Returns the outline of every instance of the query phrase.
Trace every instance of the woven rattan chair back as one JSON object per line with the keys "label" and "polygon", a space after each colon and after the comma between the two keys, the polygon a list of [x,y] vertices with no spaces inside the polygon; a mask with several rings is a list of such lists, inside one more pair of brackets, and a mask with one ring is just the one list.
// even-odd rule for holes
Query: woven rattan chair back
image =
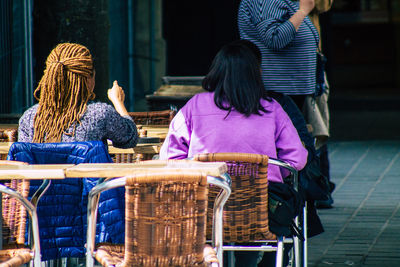
{"label": "woven rattan chair back", "polygon": [[[18,130],[16,129],[0,129],[0,142],[13,142],[17,141]],[[0,156],[0,160],[6,160],[7,156],[7,154],[1,154]]]}
{"label": "woven rattan chair back", "polygon": [[[132,118],[137,125],[163,125],[168,126],[176,114],[176,111],[171,109],[171,110],[154,111],[138,112],[130,112],[128,113]],[[118,154],[110,155],[115,163],[130,163],[137,162],[145,160],[151,160],[155,154],[130,154],[126,153],[126,154],[120,153],[122,154]],[[141,131],[139,128],[139,134]]]}
{"label": "woven rattan chair back", "polygon": [[[0,266],[19,266],[30,261],[32,258],[30,250],[31,249],[25,248],[25,235],[27,218],[26,220],[27,213],[25,207],[19,203],[16,199],[7,194],[2,193],[2,229],[3,241],[2,239],[3,250],[0,250]],[[11,179],[13,180],[3,180],[2,184],[9,188],[19,192],[25,199],[28,195],[29,191],[29,180]],[[22,165],[27,163],[12,161],[0,160],[0,165]]]}
{"label": "woven rattan chair back", "polygon": [[[3,247],[14,246],[18,244],[22,245],[25,243],[26,219],[26,210],[23,206],[19,204],[17,200],[13,198],[6,194],[2,194],[2,202],[3,230]],[[3,180],[2,184],[20,193],[23,197],[27,198],[29,191],[29,180],[11,179],[13,180]],[[27,163],[13,161],[1,160],[0,165],[22,165]]]}
{"label": "woven rattan chair back", "polygon": [[143,160],[141,157],[136,154],[130,153],[123,153],[119,154],[110,154],[111,157],[114,163],[132,163],[137,162]]}
{"label": "woven rattan chair back", "polygon": [[17,141],[17,137],[18,131],[17,129],[0,129],[0,142],[13,142]]}
{"label": "woven rattan chair back", "polygon": [[[224,208],[224,242],[250,242],[260,240],[272,240],[276,239],[276,235],[269,231],[268,220],[268,180],[267,176],[268,160],[268,156],[255,154],[239,153],[207,153],[195,155],[194,159],[199,161],[208,162],[226,162],[228,167],[228,172],[232,180],[232,192]],[[213,207],[210,204],[208,208],[207,225],[207,239],[211,238],[211,231],[209,231],[212,224]],[[214,187],[210,187],[209,198],[209,203],[212,204],[220,190]]]}
{"label": "woven rattan chair back", "polygon": [[176,110],[161,110],[163,111],[159,111],[137,112],[129,112],[128,114],[130,115],[137,125],[169,125],[171,121],[176,114]]}
{"label": "woven rattan chair back", "polygon": [[153,173],[139,174],[126,178],[125,190],[126,196],[125,246],[99,246],[96,253],[96,259],[104,266],[111,264],[123,264],[117,266],[204,266],[203,253],[205,247],[206,217],[208,195],[207,176],[199,172],[182,171],[178,173],[166,170]]}

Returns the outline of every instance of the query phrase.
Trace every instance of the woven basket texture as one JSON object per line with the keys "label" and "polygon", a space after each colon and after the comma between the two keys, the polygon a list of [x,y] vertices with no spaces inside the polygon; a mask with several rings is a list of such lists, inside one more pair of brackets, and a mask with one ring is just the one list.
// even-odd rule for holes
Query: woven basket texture
{"label": "woven basket texture", "polygon": [[[2,196],[2,213],[3,223],[2,228],[3,240],[3,250],[0,250],[0,266],[19,266],[30,261],[33,255],[31,250],[25,246],[25,234],[27,218],[26,220],[27,213],[25,208],[16,200],[8,195],[3,193]],[[2,183],[9,188],[13,189],[21,194],[25,199],[28,195],[29,191],[29,180],[21,180],[13,179],[11,180],[3,180]],[[0,161],[0,165],[12,164],[13,165],[18,164],[18,162]],[[25,164],[21,162],[20,164]]]}
{"label": "woven basket texture", "polygon": [[[195,160],[207,162],[212,162],[217,161],[226,162],[228,167],[228,172],[232,180],[232,192],[227,202],[224,207],[224,242],[252,242],[262,240],[276,240],[276,236],[269,231],[268,220],[268,180],[267,176],[268,162],[268,157],[264,155],[251,154],[245,153],[211,153],[207,154],[200,154],[195,156]],[[209,194],[209,202],[207,218],[207,239],[211,239],[211,232],[213,208],[211,204],[213,203],[220,190],[211,186]]]}
{"label": "woven basket texture", "polygon": [[159,111],[137,112],[129,112],[128,114],[130,115],[137,125],[169,125],[169,124],[177,112],[173,110],[164,110],[163,111]]}
{"label": "woven basket texture", "polygon": [[95,255],[97,260],[104,266],[111,263],[121,266],[205,266],[203,253],[205,249],[206,218],[208,195],[207,177],[202,173],[164,172],[153,175],[138,175],[127,179],[126,192],[125,245],[119,245],[103,244],[98,247]]}
{"label": "woven basket texture", "polygon": [[[16,142],[17,140],[18,130],[16,129],[0,129],[0,142]],[[1,154],[0,156],[0,160],[6,160],[7,156],[6,154]]]}
{"label": "woven basket texture", "polygon": [[[136,112],[129,112],[129,114],[137,125],[169,125],[173,118],[176,114],[176,111],[172,110],[164,110],[160,111]],[[110,155],[115,163],[132,163],[144,160],[151,160],[154,155],[152,154],[130,154],[116,154]]]}

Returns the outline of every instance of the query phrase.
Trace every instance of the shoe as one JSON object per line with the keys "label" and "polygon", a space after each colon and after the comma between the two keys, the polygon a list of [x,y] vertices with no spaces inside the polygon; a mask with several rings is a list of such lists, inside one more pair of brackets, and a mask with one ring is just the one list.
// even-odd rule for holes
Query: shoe
{"label": "shoe", "polygon": [[333,202],[334,202],[332,197],[330,193],[327,200],[317,200],[315,201],[315,205],[317,209],[329,209],[333,208]]}

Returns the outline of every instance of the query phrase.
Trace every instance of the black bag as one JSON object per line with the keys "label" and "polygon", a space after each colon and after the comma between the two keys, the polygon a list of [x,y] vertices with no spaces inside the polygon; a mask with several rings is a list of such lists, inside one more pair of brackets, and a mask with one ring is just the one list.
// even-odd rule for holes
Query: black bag
{"label": "black bag", "polygon": [[316,74],[316,82],[315,95],[316,97],[320,96],[326,91],[327,87],[327,85],[325,81],[325,77],[326,65],[327,59],[322,52],[317,52]]}
{"label": "black bag", "polygon": [[272,232],[279,236],[289,236],[296,235],[303,240],[303,236],[297,228],[294,223],[294,218],[301,213],[300,212],[304,206],[304,199],[301,194],[294,190],[293,187],[285,183],[269,182],[268,189],[269,201],[268,206],[269,227]]}
{"label": "black bag", "polygon": [[[320,166],[319,157],[315,156],[310,158],[306,165],[299,173],[299,182],[305,192],[306,200],[328,200],[330,193],[330,187],[328,178],[322,174]],[[308,150],[310,155],[312,152]]]}

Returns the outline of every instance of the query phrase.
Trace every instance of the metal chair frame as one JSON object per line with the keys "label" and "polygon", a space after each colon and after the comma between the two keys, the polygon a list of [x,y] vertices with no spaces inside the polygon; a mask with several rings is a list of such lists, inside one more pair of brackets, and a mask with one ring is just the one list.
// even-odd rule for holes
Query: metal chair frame
{"label": "metal chair frame", "polygon": [[[100,193],[112,189],[125,186],[126,182],[126,176],[105,181],[93,187],[89,194],[88,201],[87,226],[88,224],[86,251],[86,266],[90,267],[94,266],[95,244],[96,219],[97,219],[98,202],[100,197]],[[221,191],[214,203],[213,226],[212,230],[213,234],[212,247],[215,248],[218,260],[222,263],[223,241],[223,207],[230,195],[231,191],[231,182],[229,174],[225,174],[220,177],[207,176],[207,183],[213,185],[220,187]]]}
{"label": "metal chair frame", "polygon": [[[28,203],[33,207],[36,219],[36,225],[38,225],[37,207],[40,200],[44,195],[49,188],[50,188],[52,181],[51,179],[43,179],[42,182],[37,189],[33,194],[29,202],[28,200]],[[38,247],[39,248],[39,252],[40,258],[39,263],[35,262],[37,261],[35,258],[34,266],[41,266],[41,257],[39,237],[40,234],[38,226],[35,226],[33,222],[28,224],[28,244],[32,244],[32,239],[34,244],[39,244],[34,248]],[[65,261],[69,258],[61,258],[59,259],[55,259],[47,260],[45,264],[48,265],[58,265],[57,261]],[[35,237],[36,232],[37,230],[37,237]],[[36,258],[36,254],[35,252],[35,256]]]}
{"label": "metal chair frame", "polygon": [[21,204],[26,208],[31,219],[31,226],[33,238],[32,246],[33,246],[34,255],[33,260],[34,266],[41,266],[41,262],[40,241],[39,234],[38,219],[35,206],[31,203],[18,192],[5,186],[1,184],[0,185],[0,192],[4,194],[7,194],[14,198]]}
{"label": "metal chair frame", "polygon": [[[303,218],[301,222],[298,215],[295,219],[295,225],[300,229],[301,229],[304,237],[304,241],[302,241],[296,236],[289,238],[281,236],[277,236],[277,240],[258,240],[253,243],[260,243],[260,246],[245,246],[223,245],[221,252],[226,251],[256,251],[271,252],[276,251],[276,267],[282,267],[283,263],[283,248],[285,243],[294,243],[294,262],[296,267],[307,267],[307,219],[306,204],[302,211],[301,217]],[[298,171],[290,165],[284,161],[277,159],[268,157],[268,165],[270,164],[278,166],[287,169],[291,174],[293,187],[297,192],[299,183],[298,180]],[[231,256],[230,265],[232,266],[232,258]],[[271,245],[271,243],[276,243],[276,245]],[[220,264],[223,264],[223,261],[220,261]]]}

